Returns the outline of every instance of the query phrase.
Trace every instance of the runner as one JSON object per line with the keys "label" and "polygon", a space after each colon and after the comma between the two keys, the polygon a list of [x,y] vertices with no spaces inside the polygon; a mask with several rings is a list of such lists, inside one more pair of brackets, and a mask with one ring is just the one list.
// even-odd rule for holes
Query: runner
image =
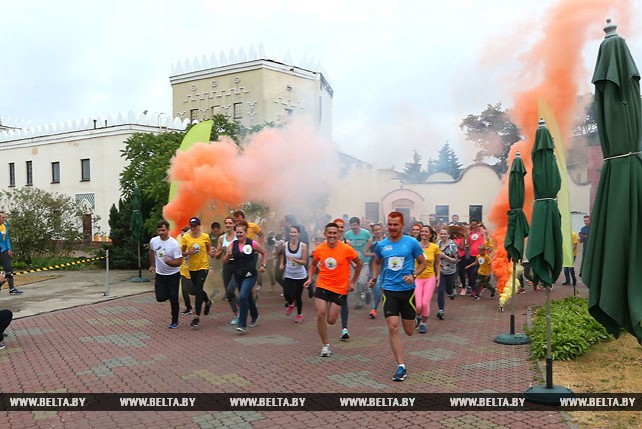
{"label": "runner", "polygon": [[[334,325],[345,302],[348,292],[354,289],[354,285],[360,274],[363,264],[356,251],[348,245],[340,241],[339,226],[333,222],[326,225],[324,234],[326,241],[315,248],[312,254],[312,261],[304,287],[308,288],[319,265],[319,274],[316,281],[315,295],[316,299],[317,327],[322,344],[321,357],[327,357],[331,355],[330,344],[328,339],[327,324]],[[350,266],[353,261],[356,267],[350,279]]]}
{"label": "runner", "polygon": [[308,261],[308,248],[306,243],[299,241],[300,227],[296,225],[291,225],[289,229],[290,240],[285,245],[281,260],[280,268],[284,271],[284,293],[287,306],[285,312],[286,316],[290,316],[296,304],[297,312],[295,323],[299,323],[303,322],[302,307],[303,306],[302,299],[303,285],[307,279],[307,274],[306,265]]}
{"label": "runner", "polygon": [[[365,255],[372,243],[372,235],[365,229],[361,228],[359,217],[351,217],[350,224],[351,229],[345,232],[345,239],[358,253],[364,265],[369,264],[370,257]],[[366,270],[362,270],[361,276],[357,280],[355,287],[356,289],[353,295],[356,300],[355,309],[361,309],[364,304],[369,306],[371,299],[371,294],[368,285],[368,276],[370,273]]]}
{"label": "runner", "polygon": [[[369,265],[369,278],[372,278],[372,271],[374,252],[377,244],[384,239],[384,233],[382,223],[377,223],[372,226],[373,236],[373,241],[368,252],[364,254],[370,258]],[[373,298],[372,303],[372,308],[369,314],[369,319],[375,319],[377,315],[377,309],[382,297],[381,284],[382,277],[380,276],[374,286],[371,286]]]}
{"label": "runner", "polygon": [[[346,341],[350,339],[350,337],[348,329],[349,311],[348,297],[346,293],[346,297],[343,302],[341,310],[341,316],[342,330],[340,338],[341,340]],[[334,221],[338,228],[338,235],[337,240],[346,244],[348,244],[344,236],[345,227],[345,223],[343,219],[337,217]]]}
{"label": "runner", "polygon": [[457,246],[453,241],[454,236],[450,231],[452,227],[442,228],[439,233],[439,240],[437,244],[440,250],[440,274],[438,286],[438,309],[437,316],[441,321],[444,318],[445,294],[449,296],[451,300],[454,300],[456,295],[455,290],[455,284],[457,273],[458,251]]}
{"label": "runner", "polygon": [[[402,213],[392,211],[388,216],[387,223],[389,236],[378,244],[375,250],[375,259],[373,265],[373,277],[370,281],[371,287],[375,285],[378,276],[383,275],[382,285],[384,301],[384,314],[388,328],[390,345],[397,364],[397,368],[392,381],[403,381],[407,374],[404,362],[399,331],[399,317],[401,316],[403,329],[407,336],[414,334],[416,310],[414,302],[414,281],[419,273],[423,272],[426,266],[426,261],[421,246],[417,240],[411,237],[403,235],[404,219]],[[415,261],[419,262],[415,268]]]}
{"label": "runner", "polygon": [[189,257],[188,265],[192,284],[192,290],[195,296],[195,316],[190,325],[194,329],[198,328],[200,324],[200,316],[203,303],[205,303],[204,315],[209,315],[212,303],[204,289],[204,284],[209,271],[209,261],[208,256],[213,257],[214,255],[211,245],[210,238],[208,234],[201,231],[201,222],[198,217],[194,217],[189,220],[190,232],[182,237],[181,244],[181,248],[183,257]]}
{"label": "runner", "polygon": [[[234,316],[230,323],[232,325],[238,324],[238,307],[239,303],[236,294],[236,283],[234,282],[232,264],[233,258],[227,263],[223,263],[221,272],[223,283],[226,293],[225,298],[228,302]],[[216,259],[220,259],[225,253],[233,242],[236,241],[236,235],[234,230],[235,224],[235,220],[229,216],[224,219],[225,234],[218,237],[215,253]]]}
{"label": "runner", "polygon": [[[440,249],[434,242],[436,238],[436,231],[430,226],[426,225],[421,228],[420,233],[420,242],[426,262],[425,268],[417,277],[415,281],[415,297],[417,317],[416,324],[421,335],[427,332],[426,324],[430,313],[430,303],[436,286],[439,281],[440,273]],[[417,261],[415,265],[419,265]]]}

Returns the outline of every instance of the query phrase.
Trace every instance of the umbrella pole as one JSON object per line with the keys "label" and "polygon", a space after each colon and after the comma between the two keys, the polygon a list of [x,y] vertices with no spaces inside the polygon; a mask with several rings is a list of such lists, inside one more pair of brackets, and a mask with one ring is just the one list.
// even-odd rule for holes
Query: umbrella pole
{"label": "umbrella pole", "polygon": [[138,266],[138,277],[140,278],[142,277],[141,264],[140,245],[140,239],[137,239],[137,248]]}
{"label": "umbrella pole", "polygon": [[515,335],[515,306],[516,292],[515,288],[516,284],[516,262],[517,261],[513,260],[512,286],[511,304],[510,325],[510,335]]}
{"label": "umbrella pole", "polygon": [[546,284],[546,340],[547,344],[546,359],[546,388],[549,389],[553,388],[553,372],[552,347],[551,324],[551,314],[550,291],[550,286]]}

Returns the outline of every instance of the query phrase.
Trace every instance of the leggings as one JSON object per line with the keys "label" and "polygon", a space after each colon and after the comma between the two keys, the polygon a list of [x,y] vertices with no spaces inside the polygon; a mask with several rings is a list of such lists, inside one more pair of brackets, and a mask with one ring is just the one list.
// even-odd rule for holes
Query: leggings
{"label": "leggings", "polygon": [[291,305],[296,301],[297,310],[297,314],[302,314],[302,299],[303,285],[308,278],[300,279],[293,279],[285,277],[284,280],[284,294],[287,305]]}
{"label": "leggings", "polygon": [[455,284],[457,273],[447,274],[448,275],[440,274],[440,281],[438,287],[438,306],[439,310],[444,310],[445,301],[444,296],[445,294],[452,295],[454,292]]}
{"label": "leggings", "polygon": [[239,303],[236,293],[237,285],[233,273],[233,269],[232,265],[228,263],[223,265],[222,272],[223,284],[225,288],[226,293],[225,297],[233,313],[237,315]]}
{"label": "leggings", "polygon": [[415,279],[415,292],[414,290],[415,298],[416,312],[418,316],[428,317],[430,313],[430,302],[436,286],[436,279],[434,276],[429,278],[419,278]]}
{"label": "leggings", "polygon": [[206,270],[190,271],[190,278],[192,282],[193,290],[195,297],[195,312],[196,316],[200,316],[202,305],[204,303],[209,303],[209,298],[207,294],[203,289],[205,281],[207,277],[209,270],[205,269]]}
{"label": "leggings", "polygon": [[3,340],[3,336],[6,329],[7,329],[11,322],[13,317],[13,313],[9,310],[7,309],[3,309],[5,310],[0,310],[0,344]]}
{"label": "leggings", "polygon": [[182,295],[186,308],[191,310],[192,308],[190,294],[191,288],[192,290],[192,285],[191,280],[187,277],[181,275],[181,287]]}
{"label": "leggings", "polygon": [[12,259],[9,255],[7,250],[0,252],[0,265],[2,266],[5,273],[5,277],[9,285],[10,290],[14,288],[13,269],[12,264]]}

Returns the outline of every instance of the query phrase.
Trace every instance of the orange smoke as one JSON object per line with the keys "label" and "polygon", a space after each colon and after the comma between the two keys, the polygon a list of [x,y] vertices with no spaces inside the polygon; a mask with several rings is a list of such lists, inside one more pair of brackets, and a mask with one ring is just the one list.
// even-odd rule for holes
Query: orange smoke
{"label": "orange smoke", "polygon": [[253,201],[269,206],[273,211],[301,213],[328,197],[338,178],[339,162],[338,154],[333,144],[314,133],[311,128],[299,123],[293,123],[281,128],[266,128],[250,136],[241,149],[228,137],[223,137],[216,142],[196,144],[186,151],[178,151],[172,161],[169,173],[170,180],[179,182],[177,197],[163,208],[165,217],[174,222],[176,232],[188,222],[189,218],[206,212],[225,213],[231,208],[237,208],[243,202]]}
{"label": "orange smoke", "polygon": [[[519,87],[528,89],[514,94],[515,105],[510,111],[512,119],[527,139],[512,146],[509,157],[509,167],[518,149],[527,171],[532,171],[531,152],[539,119],[538,102],[540,100],[548,104],[556,116],[563,141],[568,143],[576,107],[579,83],[585,81],[582,86],[587,87],[590,79],[590,73],[584,66],[582,50],[587,41],[600,40],[605,36],[602,30],[607,17],[613,17],[620,26],[628,27],[625,22],[630,13],[630,1],[613,2],[609,0],[594,0],[590,2],[583,0],[561,0],[545,14],[546,20],[543,24],[543,37],[523,57],[522,75],[516,77]],[[507,227],[507,218],[506,214],[509,209],[507,174],[503,181],[503,185],[498,197],[491,208],[489,219],[495,227],[493,238],[497,244],[497,248],[492,265],[498,280],[498,287],[500,294],[509,277],[508,263],[503,245]],[[530,221],[533,204],[533,189],[531,175],[527,174],[525,178],[525,197],[524,212]]]}

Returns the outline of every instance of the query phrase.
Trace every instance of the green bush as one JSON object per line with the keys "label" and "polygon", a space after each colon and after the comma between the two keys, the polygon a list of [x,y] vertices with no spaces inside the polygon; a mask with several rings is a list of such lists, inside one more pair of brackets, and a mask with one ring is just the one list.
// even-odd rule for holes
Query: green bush
{"label": "green bush", "polygon": [[[569,360],[585,354],[591,345],[609,340],[613,337],[588,313],[588,303],[587,299],[576,297],[568,297],[561,300],[552,300],[551,305],[551,336],[552,356],[553,360]],[[538,307],[535,314],[532,326],[528,333],[531,339],[531,355],[537,359],[544,359],[546,355],[546,306]]]}

